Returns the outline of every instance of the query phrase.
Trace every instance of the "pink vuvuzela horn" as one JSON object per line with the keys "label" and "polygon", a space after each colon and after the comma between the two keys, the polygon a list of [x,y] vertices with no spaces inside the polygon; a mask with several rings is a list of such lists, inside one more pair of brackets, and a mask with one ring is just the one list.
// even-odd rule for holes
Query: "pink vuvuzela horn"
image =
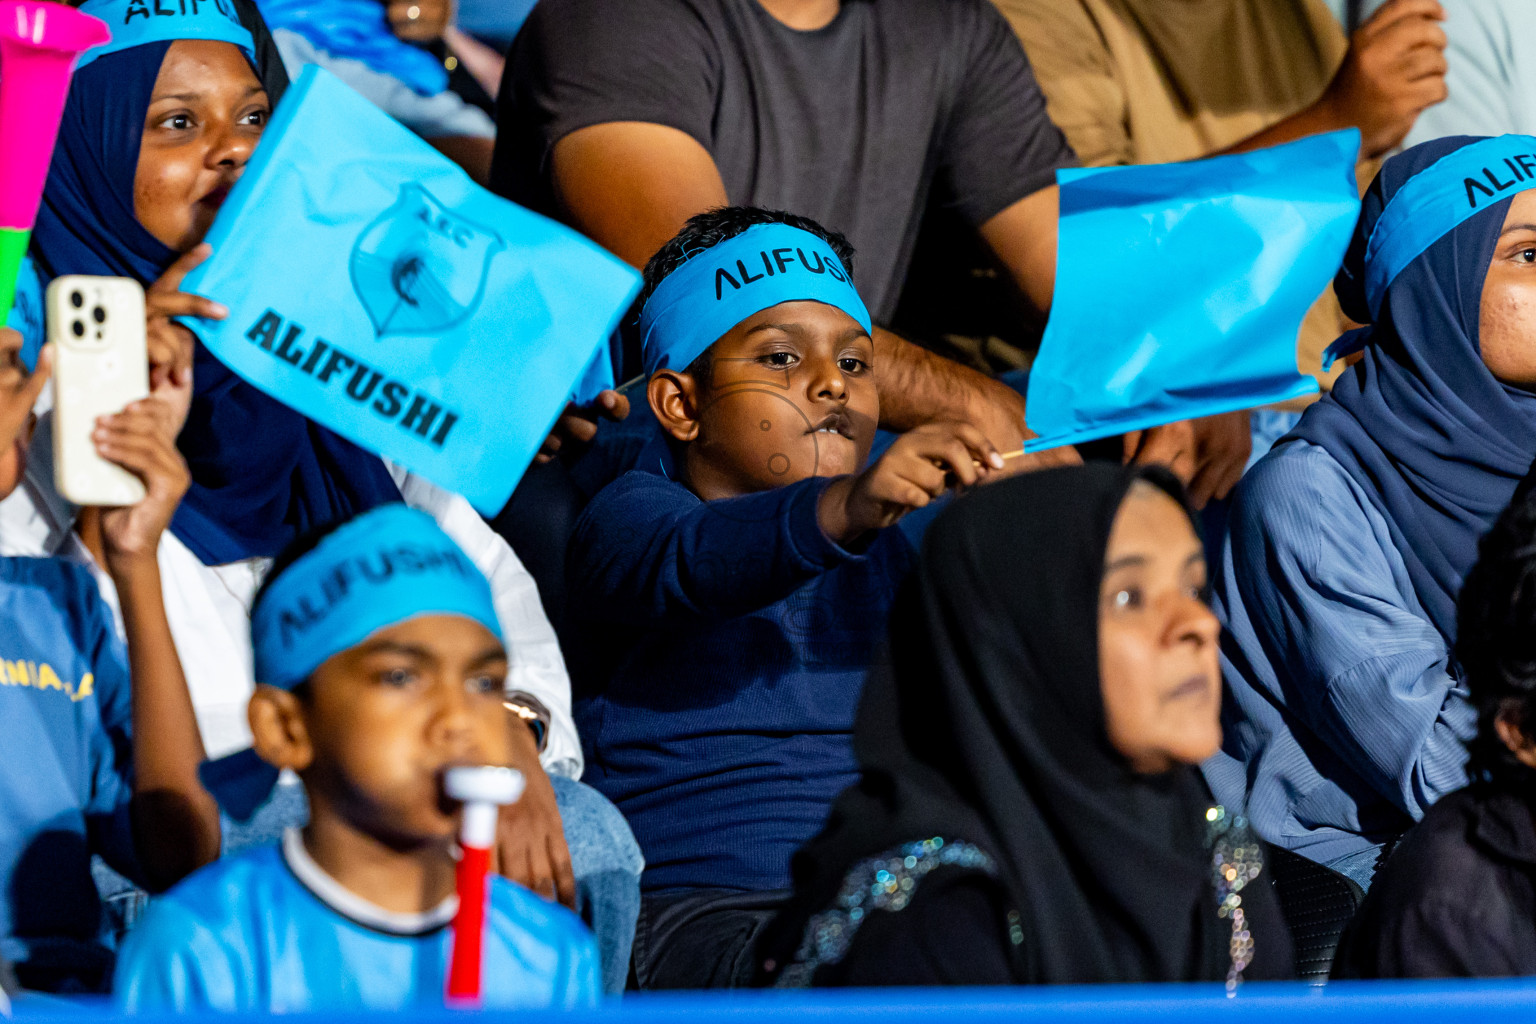
{"label": "pink vuvuzela horn", "polygon": [[18,270],[35,220],[56,139],[74,65],[80,54],[111,39],[105,22],[59,3],[36,0],[0,0],[0,323],[10,312]]}

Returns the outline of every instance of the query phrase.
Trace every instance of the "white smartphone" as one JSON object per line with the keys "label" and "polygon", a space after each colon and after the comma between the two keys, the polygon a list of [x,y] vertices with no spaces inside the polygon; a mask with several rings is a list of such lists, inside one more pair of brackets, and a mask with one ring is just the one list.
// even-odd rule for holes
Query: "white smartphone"
{"label": "white smartphone", "polygon": [[140,478],[99,456],[92,435],[97,417],[118,412],[131,403],[149,396],[144,292],[141,285],[129,278],[68,275],[53,280],[46,291],[45,306],[48,337],[52,345],[52,379],[55,396],[53,432],[56,488],[63,497],[77,505],[123,506],[135,504],[146,495]]}

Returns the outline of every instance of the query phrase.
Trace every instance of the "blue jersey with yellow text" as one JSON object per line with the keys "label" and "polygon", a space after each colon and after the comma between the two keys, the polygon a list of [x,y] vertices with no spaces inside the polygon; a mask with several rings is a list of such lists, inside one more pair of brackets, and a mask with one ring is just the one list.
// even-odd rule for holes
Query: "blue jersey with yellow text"
{"label": "blue jersey with yellow text", "polygon": [[[273,1013],[354,1009],[389,1010],[443,1005],[451,943],[451,904],[425,914],[405,915],[383,911],[345,890],[309,858],[296,830],[290,830],[281,846],[264,847],[208,865],[153,902],[123,945],[114,986],[115,996],[129,1012],[218,1010]],[[595,1006],[602,995],[598,954],[592,937],[576,915],[501,878],[493,878],[483,954],[483,1002],[487,1008],[582,1008]]]}
{"label": "blue jersey with yellow text", "polygon": [[107,607],[88,568],[57,559],[0,556],[0,955],[13,964],[24,987],[71,990],[101,988],[109,974],[111,955],[103,932],[100,904],[90,871],[90,854],[101,853],[117,870],[135,876],[129,815],[131,752],[129,732],[130,698],[125,653]]}

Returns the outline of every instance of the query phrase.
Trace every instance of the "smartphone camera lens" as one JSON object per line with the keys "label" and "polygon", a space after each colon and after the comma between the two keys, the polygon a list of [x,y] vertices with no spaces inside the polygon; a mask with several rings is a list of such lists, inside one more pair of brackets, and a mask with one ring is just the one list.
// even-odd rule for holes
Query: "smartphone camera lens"
{"label": "smartphone camera lens", "polygon": [[102,306],[97,306],[93,309],[92,316],[96,324],[103,324],[106,319],[106,311]]}
{"label": "smartphone camera lens", "polygon": [[86,330],[84,322],[80,320],[74,320],[70,329],[76,338],[84,337]]}
{"label": "smartphone camera lens", "polygon": [[77,309],[82,308],[84,303],[84,295],[78,290],[71,292],[70,299],[71,305]]}

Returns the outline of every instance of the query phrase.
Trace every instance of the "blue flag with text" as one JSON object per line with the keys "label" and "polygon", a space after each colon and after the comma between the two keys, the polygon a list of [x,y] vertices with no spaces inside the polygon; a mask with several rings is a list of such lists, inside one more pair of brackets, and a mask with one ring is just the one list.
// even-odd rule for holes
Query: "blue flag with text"
{"label": "blue flag with text", "polygon": [[1031,451],[1093,440],[1130,431],[1278,402],[1317,392],[1316,378],[1298,372],[1296,344],[1302,319],[1338,270],[1361,206],[1354,171],[1360,136],[1353,128],[1258,151],[1185,163],[1059,171],[1060,217],[1055,290],[1050,319],[1030,373],[1026,401],[1027,424],[1040,436],[1025,445]]}
{"label": "blue flag with text", "polygon": [[614,380],[606,341],[639,289],[639,274],[580,234],[485,191],[437,151],[324,70],[310,66],[290,89],[207,237],[214,254],[188,276],[182,288],[222,303],[231,310],[226,321],[187,320],[209,350],[239,375],[304,415],[468,500],[488,516],[501,509],[567,401],[587,402]]}

